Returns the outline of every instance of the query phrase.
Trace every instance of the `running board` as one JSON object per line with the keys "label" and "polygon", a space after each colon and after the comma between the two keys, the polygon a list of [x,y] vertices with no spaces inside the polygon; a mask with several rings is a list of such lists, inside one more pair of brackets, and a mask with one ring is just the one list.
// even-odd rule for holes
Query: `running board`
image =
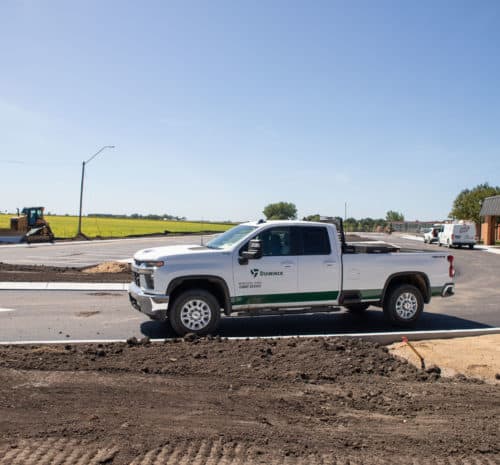
{"label": "running board", "polygon": [[323,313],[328,313],[339,312],[343,309],[340,307],[336,307],[328,306],[326,307],[306,307],[294,308],[272,309],[262,309],[260,308],[252,310],[240,310],[232,312],[231,316],[251,317],[254,316],[271,316],[293,314],[300,314]]}

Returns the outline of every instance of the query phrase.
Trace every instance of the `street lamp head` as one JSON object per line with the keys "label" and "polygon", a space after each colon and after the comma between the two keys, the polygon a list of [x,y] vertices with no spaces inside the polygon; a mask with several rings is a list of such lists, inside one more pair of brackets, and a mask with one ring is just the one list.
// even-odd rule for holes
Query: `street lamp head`
{"label": "street lamp head", "polygon": [[103,151],[106,149],[113,149],[116,147],[113,145],[108,145],[101,147],[98,152],[97,152],[91,157],[86,161],[85,160],[84,164],[87,164]]}

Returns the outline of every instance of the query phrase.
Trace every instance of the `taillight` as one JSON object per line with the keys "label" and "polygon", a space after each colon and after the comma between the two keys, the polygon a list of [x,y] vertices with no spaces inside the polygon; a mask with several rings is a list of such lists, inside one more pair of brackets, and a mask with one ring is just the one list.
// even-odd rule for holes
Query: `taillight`
{"label": "taillight", "polygon": [[454,256],[453,255],[449,255],[448,254],[447,259],[449,263],[449,277],[452,278],[455,276],[454,260]]}

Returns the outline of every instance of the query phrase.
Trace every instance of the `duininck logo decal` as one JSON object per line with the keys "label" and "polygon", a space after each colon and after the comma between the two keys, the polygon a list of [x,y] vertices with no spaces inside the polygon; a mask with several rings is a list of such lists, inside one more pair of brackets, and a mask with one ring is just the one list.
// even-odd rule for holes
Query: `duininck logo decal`
{"label": "duininck logo decal", "polygon": [[281,271],[264,271],[257,269],[251,269],[250,272],[253,278],[257,278],[258,276],[262,277],[279,276],[283,276],[283,272]]}

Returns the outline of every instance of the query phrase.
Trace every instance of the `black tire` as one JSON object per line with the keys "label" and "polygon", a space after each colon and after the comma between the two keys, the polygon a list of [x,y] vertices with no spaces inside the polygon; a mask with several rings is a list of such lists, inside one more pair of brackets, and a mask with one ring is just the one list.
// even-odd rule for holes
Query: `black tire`
{"label": "black tire", "polygon": [[469,249],[473,250],[472,249],[474,248],[474,244],[469,244]]}
{"label": "black tire", "polygon": [[424,244],[427,244],[427,240],[428,239],[424,238]]}
{"label": "black tire", "polygon": [[424,303],[421,291],[415,286],[408,284],[402,284],[391,289],[385,298],[383,304],[383,310],[385,318],[392,324],[401,327],[413,327],[423,311]]}
{"label": "black tire", "polygon": [[169,310],[169,320],[175,333],[182,336],[188,333],[193,333],[199,335],[204,335],[214,333],[219,325],[221,315],[220,310],[220,306],[216,298],[210,293],[202,289],[193,289],[184,292],[175,298],[172,306]]}
{"label": "black tire", "polygon": [[357,314],[361,314],[363,313],[369,308],[370,304],[368,303],[359,303],[357,304],[353,304],[345,306],[345,307],[350,313]]}
{"label": "black tire", "polygon": [[438,246],[441,247],[442,245],[442,244],[439,240],[438,242]]}

